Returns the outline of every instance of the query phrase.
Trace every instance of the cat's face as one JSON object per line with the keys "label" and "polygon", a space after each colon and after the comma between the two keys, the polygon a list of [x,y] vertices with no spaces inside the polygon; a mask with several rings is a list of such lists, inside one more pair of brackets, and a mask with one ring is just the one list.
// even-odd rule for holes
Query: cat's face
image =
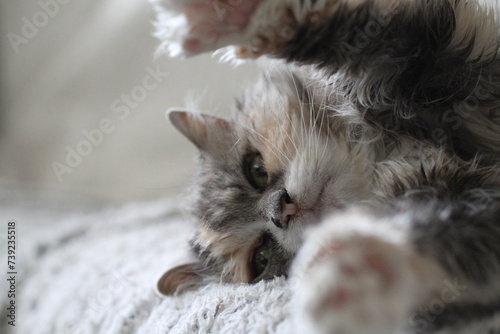
{"label": "cat's face", "polygon": [[303,82],[290,74],[284,77],[266,77],[241,102],[234,121],[227,121],[204,115],[176,112],[170,114],[171,122],[200,149],[200,169],[191,195],[192,213],[199,229],[191,243],[199,258],[199,262],[166,274],[163,279],[163,291],[169,293],[187,278],[198,276],[205,271],[220,274],[224,280],[235,282],[251,282],[287,274],[290,263],[301,244],[305,228],[319,222],[324,215],[343,207],[366,196],[369,185],[366,168],[369,155],[366,145],[360,145],[345,138],[346,131],[351,131],[343,118],[331,116],[332,112],[323,107],[330,96],[323,96],[320,89],[306,89]]}

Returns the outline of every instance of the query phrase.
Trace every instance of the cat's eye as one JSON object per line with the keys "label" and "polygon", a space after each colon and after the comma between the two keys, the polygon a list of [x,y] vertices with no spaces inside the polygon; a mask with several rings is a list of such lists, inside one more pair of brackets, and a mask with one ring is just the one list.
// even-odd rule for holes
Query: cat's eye
{"label": "cat's eye", "polygon": [[267,267],[269,263],[270,255],[270,249],[268,243],[264,242],[259,246],[255,249],[252,257],[251,264],[252,270],[255,278],[261,276]]}
{"label": "cat's eye", "polygon": [[254,153],[247,156],[244,161],[244,171],[245,175],[252,186],[257,190],[262,191],[266,189],[268,185],[268,181],[269,177],[267,172],[265,168],[263,159],[261,155],[257,153]]}

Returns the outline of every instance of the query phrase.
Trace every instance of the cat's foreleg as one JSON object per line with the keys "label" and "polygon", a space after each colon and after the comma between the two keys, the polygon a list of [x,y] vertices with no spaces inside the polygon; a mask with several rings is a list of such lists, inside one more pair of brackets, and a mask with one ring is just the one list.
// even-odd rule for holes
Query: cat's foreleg
{"label": "cat's foreleg", "polygon": [[[433,133],[426,135],[441,145],[452,139],[458,142],[467,157],[473,157],[478,150],[487,152],[494,161],[500,142],[499,129],[500,64],[498,60],[500,40],[500,9],[494,0],[457,1],[453,0],[153,0],[158,8],[157,35],[162,42],[161,49],[173,56],[186,56],[222,49],[228,55],[238,58],[256,57],[266,55],[302,64],[313,64],[329,73],[339,73],[337,88],[344,88],[342,95],[378,121],[389,115],[395,114],[405,121],[417,114],[424,116],[418,125]],[[473,135],[465,141],[459,137],[466,131]],[[382,124],[387,128],[393,124]]]}
{"label": "cat's foreleg", "polygon": [[356,209],[336,217],[329,218],[310,234],[296,261],[291,282],[296,292],[294,303],[295,318],[303,333],[383,334],[392,333],[397,329],[403,329],[410,315],[417,305],[424,304],[444,283],[448,276],[437,264],[420,256],[413,250],[405,226],[405,216],[377,219],[360,209]]}
{"label": "cat's foreleg", "polygon": [[171,55],[190,55],[213,50],[230,45],[236,45],[248,50],[235,56],[257,56],[264,53],[296,61],[337,67],[347,63],[370,66],[369,60],[387,64],[397,63],[408,57],[418,57],[420,53],[429,56],[455,57],[469,61],[489,60],[497,54],[499,41],[494,1],[411,0],[194,0],[152,0],[158,10],[157,36],[164,41],[164,46]]}
{"label": "cat's foreleg", "polygon": [[474,200],[450,205],[442,203],[435,206],[428,203],[400,203],[398,209],[381,210],[353,209],[345,213],[327,219],[309,235],[295,263],[291,283],[296,285],[295,311],[303,330],[312,333],[380,334],[395,333],[432,333],[435,329],[452,328],[452,333],[469,333],[458,331],[461,327],[473,321],[469,316],[478,310],[494,311],[500,298],[500,284],[497,279],[500,272],[500,228],[498,220],[500,216],[499,197],[483,195],[492,202],[471,210]]}

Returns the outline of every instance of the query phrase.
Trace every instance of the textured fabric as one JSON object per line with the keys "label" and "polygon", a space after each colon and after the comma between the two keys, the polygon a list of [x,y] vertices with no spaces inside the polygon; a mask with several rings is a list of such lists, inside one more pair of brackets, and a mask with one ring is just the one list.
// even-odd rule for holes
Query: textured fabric
{"label": "textured fabric", "polygon": [[[92,214],[76,215],[59,221],[31,226],[19,232],[22,262],[18,275],[17,318],[15,331],[11,326],[4,333],[176,333],[292,333],[292,325],[288,315],[289,291],[283,279],[251,285],[211,284],[198,290],[185,293],[176,297],[158,297],[153,289],[157,279],[166,269],[189,260],[187,242],[192,232],[192,225],[175,209],[179,204],[171,200],[162,200],[157,202],[136,204]],[[2,309],[5,302],[2,298]]]}

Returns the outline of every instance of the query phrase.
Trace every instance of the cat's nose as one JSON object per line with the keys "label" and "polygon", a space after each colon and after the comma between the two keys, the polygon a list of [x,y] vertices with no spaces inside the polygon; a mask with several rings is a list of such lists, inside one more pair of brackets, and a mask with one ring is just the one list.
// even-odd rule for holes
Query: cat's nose
{"label": "cat's nose", "polygon": [[272,217],[271,219],[274,225],[279,228],[286,229],[291,219],[296,215],[297,211],[297,207],[291,198],[286,190],[284,190],[279,200],[278,204],[280,209],[276,217]]}

